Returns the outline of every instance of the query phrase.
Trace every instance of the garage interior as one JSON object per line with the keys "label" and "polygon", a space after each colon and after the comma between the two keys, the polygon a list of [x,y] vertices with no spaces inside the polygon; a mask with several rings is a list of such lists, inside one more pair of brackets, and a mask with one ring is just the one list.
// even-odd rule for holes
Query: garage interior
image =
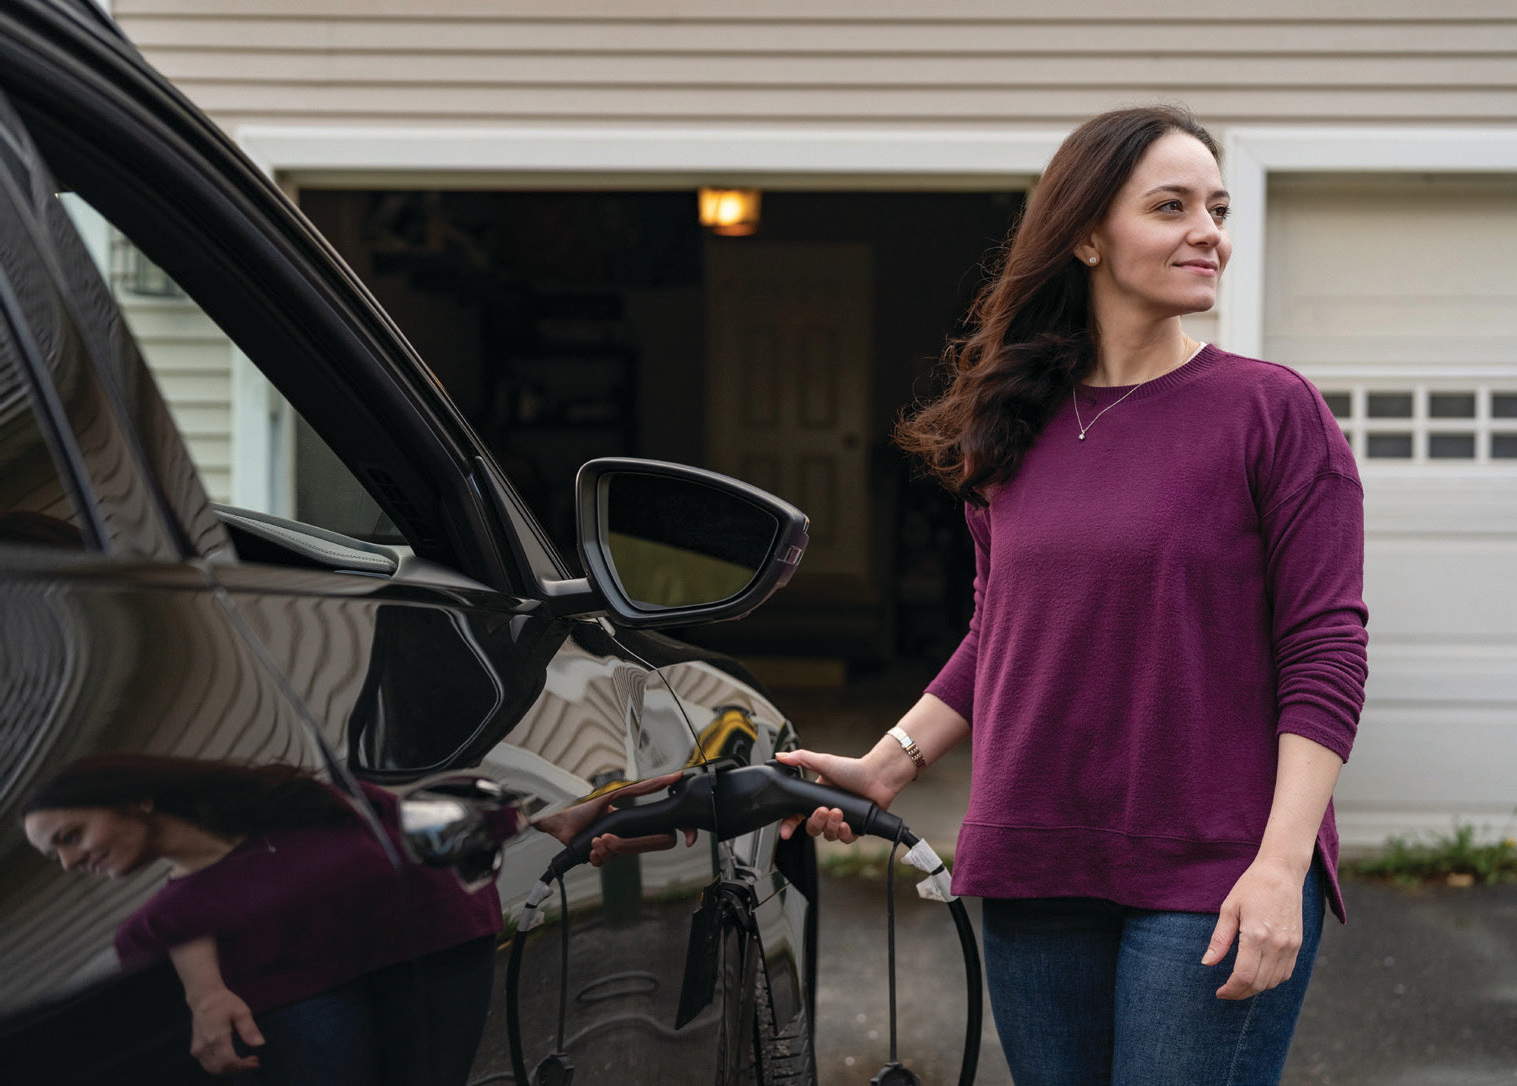
{"label": "garage interior", "polygon": [[743,656],[780,685],[827,684],[898,661],[940,662],[954,649],[970,616],[973,561],[959,506],[933,483],[916,478],[887,435],[901,408],[934,389],[941,346],[958,326],[1022,203],[1020,192],[763,192],[759,229],[749,237],[718,237],[699,225],[696,191],[518,191],[306,189],[299,194],[302,209],[364,279],[453,396],[566,555],[573,556],[573,477],[580,463],[598,456],[627,455],[695,464],[746,479],[796,503],[812,518],[812,546],[790,586],[747,620],[679,632],[682,637]]}

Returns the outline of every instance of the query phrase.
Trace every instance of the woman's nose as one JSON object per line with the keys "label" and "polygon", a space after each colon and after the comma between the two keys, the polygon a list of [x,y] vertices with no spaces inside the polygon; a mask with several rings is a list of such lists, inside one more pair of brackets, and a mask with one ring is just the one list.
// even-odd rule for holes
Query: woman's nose
{"label": "woman's nose", "polygon": [[1202,213],[1195,218],[1190,240],[1194,243],[1214,247],[1220,242],[1222,234],[1222,227],[1208,210],[1203,209]]}
{"label": "woman's nose", "polygon": [[66,871],[72,870],[82,862],[84,855],[84,850],[71,846],[62,846],[57,849],[57,857],[62,868]]}

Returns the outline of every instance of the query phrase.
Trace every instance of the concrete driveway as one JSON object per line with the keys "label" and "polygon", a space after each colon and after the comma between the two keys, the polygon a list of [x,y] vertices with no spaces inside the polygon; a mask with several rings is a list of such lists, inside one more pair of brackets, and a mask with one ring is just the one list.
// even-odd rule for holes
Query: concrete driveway
{"label": "concrete driveway", "polygon": [[[1330,920],[1283,1081],[1290,1086],[1512,1086],[1517,1083],[1517,886],[1407,891],[1352,880],[1344,886],[1352,923],[1344,927]],[[864,1086],[888,1059],[884,884],[855,878],[825,878],[820,943],[818,1054],[822,1086]],[[899,1053],[926,1083],[956,1083],[963,1040],[965,998],[962,965],[951,919],[943,905],[920,901],[907,880],[897,883]],[[1011,1083],[987,1009],[978,1083],[988,1086]],[[978,921],[978,902],[969,902],[971,915]]]}

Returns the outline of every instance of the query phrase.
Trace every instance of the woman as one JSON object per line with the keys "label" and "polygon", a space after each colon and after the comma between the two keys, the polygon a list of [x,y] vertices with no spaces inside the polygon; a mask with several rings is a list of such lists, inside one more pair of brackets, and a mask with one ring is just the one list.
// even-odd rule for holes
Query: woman
{"label": "woman", "polygon": [[[1356,730],[1366,672],[1362,564],[1362,497],[1350,448],[1317,392],[1295,372],[1192,341],[1180,318],[1210,309],[1231,250],[1216,144],[1185,110],[1159,107],[1117,111],[1091,119],[1064,141],[1030,199],[998,276],[976,304],[969,334],[950,354],[956,372],[948,393],[901,423],[897,440],[965,503],[977,558],[974,618],[964,642],[897,727],[860,760],[804,751],[780,757],[884,805],[948,748],[969,737],[974,747],[971,798],[956,852],[955,891],[984,898],[986,970],[999,1033],[1017,1084],[1277,1083],[1316,952],[1325,899],[1341,919],[1330,795]],[[851,841],[839,811],[818,810],[804,822],[811,834]]]}
{"label": "woman", "polygon": [[379,788],[364,788],[392,840],[387,847],[338,793],[294,766],[242,764],[114,753],[74,761],[36,790],[23,805],[28,841],[66,868],[118,879],[163,859],[170,881],[120,924],[114,940],[125,965],[170,957],[183,984],[192,1014],[192,1053],[210,1073],[247,1072],[250,1081],[265,1083],[463,1083],[485,1023],[501,909],[494,887],[467,895],[451,872],[405,867],[398,876],[391,856],[397,840],[395,799]]}

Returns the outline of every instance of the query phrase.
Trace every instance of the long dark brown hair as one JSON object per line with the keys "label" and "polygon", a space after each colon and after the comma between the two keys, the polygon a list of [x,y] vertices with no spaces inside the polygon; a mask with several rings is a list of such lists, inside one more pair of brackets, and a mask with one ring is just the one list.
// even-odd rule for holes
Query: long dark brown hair
{"label": "long dark brown hair", "polygon": [[71,762],[28,795],[22,806],[22,815],[45,809],[104,807],[120,809],[146,803],[155,812],[180,818],[214,834],[231,837],[274,828],[345,824],[357,818],[333,790],[299,767],[282,764],[248,764],[121,752],[87,756]]}
{"label": "long dark brown hair", "polygon": [[1026,452],[1075,385],[1092,371],[1096,360],[1096,331],[1090,316],[1089,270],[1073,253],[1099,223],[1149,146],[1172,130],[1192,135],[1220,160],[1220,149],[1207,131],[1182,107],[1162,105],[1109,111],[1086,122],[1069,135],[1052,158],[1016,223],[993,281],[980,293],[969,314],[967,334],[950,342],[942,359],[952,381],[944,396],[904,413],[895,430],[895,442],[959,498],[978,506],[987,505],[986,491],[1013,478]]}

